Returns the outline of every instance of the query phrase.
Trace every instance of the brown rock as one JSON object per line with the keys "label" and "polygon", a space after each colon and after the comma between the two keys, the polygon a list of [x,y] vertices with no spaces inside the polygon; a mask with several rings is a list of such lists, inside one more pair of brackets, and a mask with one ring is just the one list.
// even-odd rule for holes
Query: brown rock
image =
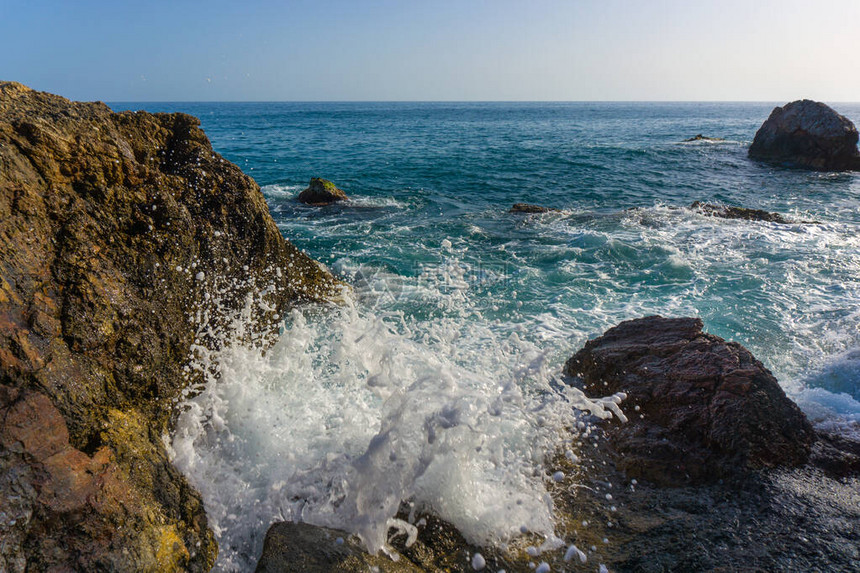
{"label": "brown rock", "polygon": [[331,181],[320,178],[312,178],[307,188],[300,193],[297,199],[300,202],[312,205],[321,206],[328,205],[337,202],[347,200],[348,198],[345,193],[334,185]]}
{"label": "brown rock", "polygon": [[779,163],[815,170],[860,170],[860,152],[857,147],[858,131],[852,122],[825,104],[809,100],[799,100],[775,108],[757,132],[749,150],[749,158]]}
{"label": "brown rock", "polygon": [[212,283],[230,287],[221,298],[224,317],[240,306],[246,295],[267,289],[266,306],[253,314],[262,333],[269,330],[274,314],[282,314],[294,301],[322,299],[332,292],[333,280],[320,266],[281,237],[257,184],[213,151],[196,118],[182,114],[114,113],[102,103],[79,103],[4,81],[0,85],[0,399],[0,508],[17,516],[12,526],[0,522],[0,570],[209,570],[218,551],[198,495],[169,462],[161,437],[167,432],[173,400],[192,379],[182,373],[196,332],[188,317]]}
{"label": "brown rock", "polygon": [[623,407],[631,420],[626,424],[617,423],[607,428],[610,443],[619,453],[618,467],[632,477],[646,478],[660,484],[699,482],[742,474],[750,469],[802,464],[807,460],[814,437],[812,428],[798,407],[788,399],[771,373],[742,346],[702,332],[702,321],[696,318],[669,319],[652,316],[622,323],[587,344],[565,364],[565,374],[582,378],[587,393],[598,396],[621,391],[628,395]]}

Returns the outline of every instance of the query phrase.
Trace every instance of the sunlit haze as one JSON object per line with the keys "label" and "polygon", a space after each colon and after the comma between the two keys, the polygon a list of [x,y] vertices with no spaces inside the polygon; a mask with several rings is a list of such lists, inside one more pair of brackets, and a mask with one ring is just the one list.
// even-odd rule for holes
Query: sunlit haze
{"label": "sunlit haze", "polygon": [[860,88],[858,69],[860,4],[857,0],[736,0],[576,1],[570,0],[417,2],[394,0],[363,2],[340,0],[245,2],[196,2],[184,1],[126,2],[0,0],[0,79],[13,80],[75,99],[115,101],[518,100],[715,100],[784,101],[805,97],[827,101],[857,101]]}

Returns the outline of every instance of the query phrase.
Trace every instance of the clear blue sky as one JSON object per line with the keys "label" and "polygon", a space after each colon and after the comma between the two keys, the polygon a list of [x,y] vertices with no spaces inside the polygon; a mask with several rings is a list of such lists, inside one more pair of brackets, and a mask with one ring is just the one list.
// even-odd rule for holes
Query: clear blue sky
{"label": "clear blue sky", "polygon": [[74,99],[114,101],[365,100],[748,100],[785,101],[805,97],[829,101],[860,101],[860,0],[454,0],[188,1],[0,0],[0,79],[13,80]]}

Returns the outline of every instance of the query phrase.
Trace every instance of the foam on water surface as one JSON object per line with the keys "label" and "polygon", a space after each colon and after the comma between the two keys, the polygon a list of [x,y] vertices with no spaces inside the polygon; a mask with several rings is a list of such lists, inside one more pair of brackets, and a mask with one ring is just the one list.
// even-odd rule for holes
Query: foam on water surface
{"label": "foam on water surface", "polygon": [[503,337],[472,314],[469,320],[414,321],[397,312],[383,313],[353,302],[342,308],[291,314],[277,343],[267,351],[235,342],[213,352],[199,346],[194,366],[208,375],[206,383],[182,403],[171,445],[173,461],[202,493],[210,521],[222,547],[218,563],[221,570],[245,570],[253,566],[269,523],[276,520],[302,521],[348,530],[359,535],[371,551],[383,550],[402,501],[410,501],[454,524],[472,543],[493,544],[516,536],[521,526],[550,537],[554,531],[552,504],[544,485],[549,479],[541,467],[545,456],[555,450],[584,411],[604,418],[620,414],[621,395],[608,400],[588,400],[577,390],[554,382],[540,349],[514,335]]}

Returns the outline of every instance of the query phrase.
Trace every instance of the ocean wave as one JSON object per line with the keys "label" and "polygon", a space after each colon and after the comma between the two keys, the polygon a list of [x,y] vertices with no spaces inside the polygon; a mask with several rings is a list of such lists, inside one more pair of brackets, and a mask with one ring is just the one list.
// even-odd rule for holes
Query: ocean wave
{"label": "ocean wave", "polygon": [[272,184],[261,187],[261,190],[266,198],[275,198],[279,199],[296,197],[299,193],[307,187],[307,185]]}
{"label": "ocean wave", "polygon": [[[173,462],[201,492],[220,547],[218,570],[250,570],[267,528],[275,520],[301,521],[344,529],[358,534],[372,552],[385,548],[389,523],[406,499],[454,524],[470,542],[484,544],[502,543],[519,534],[521,528],[549,537],[554,531],[552,504],[545,488],[544,458],[574,437],[567,431],[589,415],[611,417],[602,400],[587,400],[578,390],[553,382],[555,372],[543,350],[512,332],[501,336],[491,321],[475,320],[481,312],[472,307],[468,293],[446,290],[461,267],[453,260],[445,275],[426,278],[422,297],[433,293],[447,315],[432,321],[411,319],[402,313],[352,300],[346,306],[323,312],[294,310],[285,320],[283,333],[276,344],[265,352],[231,338],[217,351],[198,346],[192,366],[206,375],[206,384],[191,391],[181,405],[171,443]],[[366,284],[359,287],[360,296],[367,302],[368,292],[397,277],[366,267],[357,267]],[[354,269],[344,260],[335,269],[347,274]]]}

